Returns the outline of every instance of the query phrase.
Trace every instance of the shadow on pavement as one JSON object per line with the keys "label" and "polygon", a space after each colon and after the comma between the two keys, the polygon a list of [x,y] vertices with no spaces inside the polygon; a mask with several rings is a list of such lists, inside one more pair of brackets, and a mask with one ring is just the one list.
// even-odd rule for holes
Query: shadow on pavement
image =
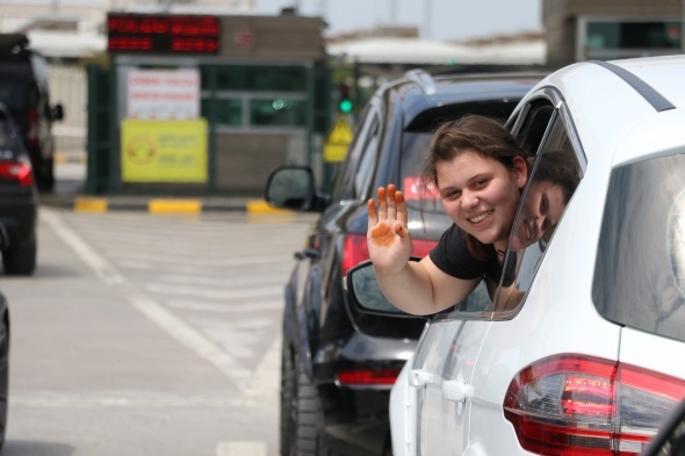
{"label": "shadow on pavement", "polygon": [[11,440],[7,440],[3,448],[2,453],[3,456],[68,456],[74,454],[75,448],[66,444],[54,442],[33,441]]}

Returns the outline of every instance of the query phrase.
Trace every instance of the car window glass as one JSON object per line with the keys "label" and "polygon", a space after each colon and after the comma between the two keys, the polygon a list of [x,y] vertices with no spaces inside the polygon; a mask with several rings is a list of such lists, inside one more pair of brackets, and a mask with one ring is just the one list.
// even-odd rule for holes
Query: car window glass
{"label": "car window glass", "polygon": [[533,154],[537,152],[554,110],[552,104],[546,99],[539,99],[534,101],[530,104],[525,117],[521,122],[521,126],[517,134],[517,138],[526,150]]}
{"label": "car window glass", "polygon": [[339,200],[351,198],[355,195],[353,185],[354,179],[361,155],[365,145],[368,132],[374,120],[375,112],[370,106],[366,112],[362,115],[358,124],[352,141],[348,149],[346,157],[342,165],[337,171],[334,179],[332,195],[332,200]]}
{"label": "car window glass", "polygon": [[519,202],[509,239],[508,247],[503,266],[503,271],[495,301],[495,312],[509,313],[516,310],[523,300],[533,281],[540,263],[557,227],[561,221],[564,211],[582,176],[582,171],[575,152],[571,147],[564,125],[560,118],[555,116],[548,129],[545,141],[541,146],[532,168],[530,177]]}
{"label": "car window glass", "polygon": [[354,183],[355,197],[359,198],[364,197],[373,177],[375,158],[376,160],[380,137],[380,124],[377,116],[372,116],[371,123],[367,135],[367,139],[361,153],[361,158],[356,174],[355,172]]}
{"label": "car window glass", "polygon": [[616,168],[611,174],[601,229],[592,292],[593,301],[599,313],[609,320],[653,334],[685,341],[685,172],[685,153],[647,159]]}

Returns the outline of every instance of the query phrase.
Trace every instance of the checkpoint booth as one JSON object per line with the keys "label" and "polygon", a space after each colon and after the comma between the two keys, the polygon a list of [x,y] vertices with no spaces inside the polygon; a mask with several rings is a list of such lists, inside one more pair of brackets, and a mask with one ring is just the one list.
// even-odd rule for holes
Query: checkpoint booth
{"label": "checkpoint booth", "polygon": [[229,16],[108,13],[108,57],[106,65],[90,65],[88,69],[89,98],[87,190],[91,193],[133,193],[255,195],[260,193],[271,170],[283,164],[309,165],[320,171],[322,146],[330,123],[330,85],[322,35],[324,24],[320,18],[290,15],[270,16]]}

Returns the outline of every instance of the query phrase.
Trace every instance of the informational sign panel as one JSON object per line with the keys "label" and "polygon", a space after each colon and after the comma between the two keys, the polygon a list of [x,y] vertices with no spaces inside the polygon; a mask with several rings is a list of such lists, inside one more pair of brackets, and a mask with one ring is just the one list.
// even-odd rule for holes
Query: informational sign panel
{"label": "informational sign panel", "polygon": [[125,119],[122,124],[122,147],[121,160],[122,182],[129,183],[207,183],[207,123],[205,119],[181,121],[161,121],[130,119]]}
{"label": "informational sign panel", "polygon": [[327,136],[324,144],[323,155],[325,162],[338,162],[343,161],[346,155],[348,147],[353,137],[353,132],[348,120],[343,117],[341,117],[336,120]]}
{"label": "informational sign panel", "polygon": [[194,119],[199,117],[200,95],[200,82],[199,71],[195,69],[165,70],[143,70],[131,69],[127,75],[127,118],[140,119]]}

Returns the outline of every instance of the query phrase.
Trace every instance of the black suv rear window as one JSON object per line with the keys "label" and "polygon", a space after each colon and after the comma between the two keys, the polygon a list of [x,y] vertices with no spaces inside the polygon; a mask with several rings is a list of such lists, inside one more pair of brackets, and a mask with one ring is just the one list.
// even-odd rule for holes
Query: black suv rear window
{"label": "black suv rear window", "polygon": [[685,155],[681,154],[649,159],[623,166],[614,170],[611,176],[602,226],[592,293],[595,306],[604,317],[614,322],[658,335],[685,341],[685,171]]}

